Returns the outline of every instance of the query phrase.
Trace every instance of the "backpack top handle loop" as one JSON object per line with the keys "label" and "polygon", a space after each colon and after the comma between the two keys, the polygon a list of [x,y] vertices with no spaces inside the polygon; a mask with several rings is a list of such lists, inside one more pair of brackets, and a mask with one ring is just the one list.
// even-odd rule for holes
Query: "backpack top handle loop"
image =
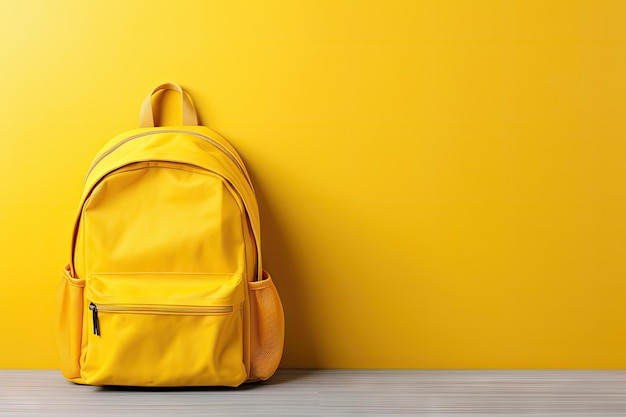
{"label": "backpack top handle loop", "polygon": [[173,90],[181,94],[182,118],[182,124],[185,126],[197,126],[198,124],[197,116],[195,108],[188,94],[176,83],[163,83],[152,90],[144,100],[140,109],[140,127],[155,127],[152,104],[152,96],[159,91],[164,90]]}

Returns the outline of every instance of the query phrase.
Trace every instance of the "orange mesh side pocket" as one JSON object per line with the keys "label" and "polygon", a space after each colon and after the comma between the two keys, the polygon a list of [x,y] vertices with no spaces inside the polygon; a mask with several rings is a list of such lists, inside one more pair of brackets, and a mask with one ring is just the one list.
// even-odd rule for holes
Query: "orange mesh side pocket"
{"label": "orange mesh side pocket", "polygon": [[82,329],[83,317],[83,296],[85,280],[75,278],[70,275],[69,266],[65,266],[58,291],[57,312],[57,330],[56,334],[58,351],[60,359],[61,371],[66,378],[75,382],[81,382],[79,360],[81,352]]}
{"label": "orange mesh side pocket", "polygon": [[284,340],[284,315],[282,305],[278,293],[268,272],[263,270],[263,280],[250,282],[248,284],[250,307],[251,333],[250,348],[250,373],[249,380],[265,380],[271,377],[278,367],[282,356]]}

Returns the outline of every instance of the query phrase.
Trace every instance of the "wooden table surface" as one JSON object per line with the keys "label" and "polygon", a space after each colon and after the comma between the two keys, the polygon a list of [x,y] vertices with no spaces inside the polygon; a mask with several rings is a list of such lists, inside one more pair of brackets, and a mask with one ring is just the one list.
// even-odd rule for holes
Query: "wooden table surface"
{"label": "wooden table surface", "polygon": [[393,371],[281,370],[268,382],[243,386],[239,388],[150,389],[79,386],[65,381],[58,371],[32,371],[0,370],[0,416],[323,416],[553,416],[626,417],[626,371]]}

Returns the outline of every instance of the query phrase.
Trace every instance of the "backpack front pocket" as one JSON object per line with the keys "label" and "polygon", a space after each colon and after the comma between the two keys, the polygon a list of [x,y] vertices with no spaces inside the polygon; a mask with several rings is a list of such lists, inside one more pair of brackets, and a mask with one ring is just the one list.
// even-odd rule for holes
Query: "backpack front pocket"
{"label": "backpack front pocket", "polygon": [[90,274],[85,288],[84,347],[81,359],[81,374],[86,383],[97,385],[182,386],[237,386],[248,378],[244,361],[244,325],[245,283],[240,274],[149,274],[145,273],[122,274]]}

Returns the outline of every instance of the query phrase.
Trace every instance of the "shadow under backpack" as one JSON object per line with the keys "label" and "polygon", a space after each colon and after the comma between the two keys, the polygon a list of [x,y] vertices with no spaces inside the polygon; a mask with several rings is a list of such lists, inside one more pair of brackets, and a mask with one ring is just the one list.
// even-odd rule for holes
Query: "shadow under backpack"
{"label": "shadow under backpack", "polygon": [[[119,135],[106,144],[96,156],[87,174],[73,232],[70,262],[64,269],[58,293],[57,340],[62,373],[68,379],[79,384],[135,386],[232,386],[270,378],[278,367],[283,350],[284,316],[277,290],[261,262],[260,222],[257,203],[250,177],[238,153],[225,139],[206,127],[198,125],[195,109],[188,95],[176,83],[158,85],[146,98],[140,109],[140,128]],[[152,97],[162,89],[180,92],[183,126],[154,126]]]}

